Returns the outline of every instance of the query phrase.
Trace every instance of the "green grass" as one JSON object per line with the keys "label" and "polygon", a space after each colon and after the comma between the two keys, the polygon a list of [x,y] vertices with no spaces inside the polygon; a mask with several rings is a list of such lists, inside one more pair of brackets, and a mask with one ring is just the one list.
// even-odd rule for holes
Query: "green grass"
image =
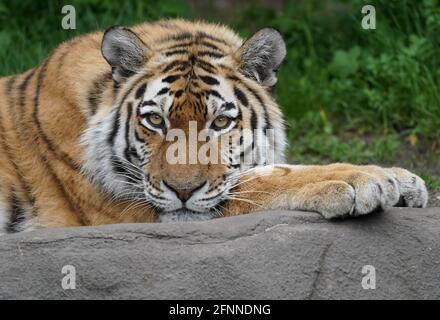
{"label": "green grass", "polygon": [[[102,0],[38,1],[30,0],[14,1],[0,0],[0,76],[21,72],[40,63],[57,44],[76,35],[118,24],[131,24],[168,17],[202,18],[231,25],[244,36],[249,36],[260,27],[271,26],[278,28],[284,36],[288,47],[288,56],[279,73],[277,96],[289,123],[290,156],[293,161],[317,163],[339,161],[362,163],[399,161],[398,153],[409,145],[434,158],[439,158],[440,114],[440,0],[404,0],[400,1],[380,0],[362,1],[324,0],[286,1],[281,11],[244,1],[231,14],[216,15],[216,9],[196,10],[185,1],[173,0],[146,0],[130,1]],[[61,6],[72,3],[77,9],[77,31],[66,31],[61,28]],[[377,30],[363,30],[361,26],[361,8],[366,3],[375,5],[377,14]]]}
{"label": "green grass", "polygon": [[439,180],[435,177],[432,176],[426,172],[424,172],[422,171],[420,175],[423,180],[425,181],[427,188],[431,190],[435,190],[440,188],[440,180]]}
{"label": "green grass", "polygon": [[[2,62],[0,66],[0,76],[15,73],[21,72],[40,63],[47,55],[53,49],[63,41],[73,38],[74,36],[106,28],[115,24],[128,25],[169,17],[178,17],[191,18],[191,12],[189,6],[181,0],[152,1],[91,0],[43,0],[39,1],[29,0],[18,1],[0,0],[0,49],[0,58]],[[63,30],[61,26],[63,15],[61,11],[62,7],[67,4],[75,6],[77,18],[77,30]]]}

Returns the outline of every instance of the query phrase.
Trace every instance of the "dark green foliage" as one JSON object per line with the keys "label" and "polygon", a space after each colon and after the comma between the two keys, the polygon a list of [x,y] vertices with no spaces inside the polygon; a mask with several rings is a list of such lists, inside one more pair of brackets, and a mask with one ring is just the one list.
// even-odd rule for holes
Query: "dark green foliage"
{"label": "dark green foliage", "polygon": [[[288,119],[291,157],[293,161],[310,162],[349,161],[358,163],[395,161],[399,150],[410,141],[421,152],[438,152],[440,131],[440,0],[400,0],[353,1],[319,0],[285,1],[282,11],[245,1],[228,14],[218,15],[215,10],[202,12],[185,1],[173,0],[141,0],[133,1],[99,0],[42,1],[28,0],[14,1],[0,0],[0,75],[17,73],[36,65],[59,43],[76,35],[118,24],[131,24],[167,17],[204,18],[229,24],[244,36],[248,36],[261,27],[272,26],[280,30],[288,44],[288,56],[279,73],[278,99]],[[72,3],[77,9],[77,31],[66,31],[61,28],[61,6]],[[377,30],[363,30],[361,26],[361,9],[364,4],[374,4],[377,15]]]}

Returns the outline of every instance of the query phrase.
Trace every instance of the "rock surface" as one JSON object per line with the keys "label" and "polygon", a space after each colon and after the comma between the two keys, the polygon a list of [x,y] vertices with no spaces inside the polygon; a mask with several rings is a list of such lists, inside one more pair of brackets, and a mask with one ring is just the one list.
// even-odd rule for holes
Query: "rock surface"
{"label": "rock surface", "polygon": [[[27,299],[119,299],[321,299],[440,299],[440,208],[420,209],[396,209],[356,219],[326,222],[318,214],[298,212],[274,212],[220,219],[207,222],[158,224],[117,225],[92,228],[53,229],[0,237],[0,299],[22,298]],[[66,265],[74,266],[76,271],[76,290],[64,290],[61,285],[64,275],[61,268]],[[376,274],[376,290],[362,288],[363,268],[366,264],[374,266]]]}

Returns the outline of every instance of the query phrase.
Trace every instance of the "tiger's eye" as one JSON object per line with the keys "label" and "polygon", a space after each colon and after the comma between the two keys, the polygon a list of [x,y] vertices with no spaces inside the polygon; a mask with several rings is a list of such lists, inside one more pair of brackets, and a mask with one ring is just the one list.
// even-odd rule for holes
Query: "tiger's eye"
{"label": "tiger's eye", "polygon": [[214,120],[213,124],[215,129],[223,129],[227,127],[230,124],[231,120],[230,118],[223,116],[221,116]]}
{"label": "tiger's eye", "polygon": [[161,126],[163,123],[163,119],[160,115],[153,113],[152,113],[148,115],[147,118],[150,123],[155,126]]}

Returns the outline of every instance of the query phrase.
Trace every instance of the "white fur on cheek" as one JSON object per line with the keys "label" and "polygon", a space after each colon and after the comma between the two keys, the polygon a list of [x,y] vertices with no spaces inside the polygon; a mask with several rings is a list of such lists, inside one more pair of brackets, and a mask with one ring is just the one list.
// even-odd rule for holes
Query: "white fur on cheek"
{"label": "white fur on cheek", "polygon": [[110,194],[122,196],[128,192],[127,185],[120,182],[122,179],[114,170],[114,156],[121,156],[126,146],[124,135],[125,129],[125,121],[120,121],[119,129],[115,136],[113,145],[109,144],[108,137],[112,134],[116,110],[109,112],[103,110],[92,118],[89,123],[89,127],[86,129],[81,138],[81,144],[85,147],[85,152],[83,156],[84,162],[82,169],[82,173],[86,176],[93,182],[102,187]]}

